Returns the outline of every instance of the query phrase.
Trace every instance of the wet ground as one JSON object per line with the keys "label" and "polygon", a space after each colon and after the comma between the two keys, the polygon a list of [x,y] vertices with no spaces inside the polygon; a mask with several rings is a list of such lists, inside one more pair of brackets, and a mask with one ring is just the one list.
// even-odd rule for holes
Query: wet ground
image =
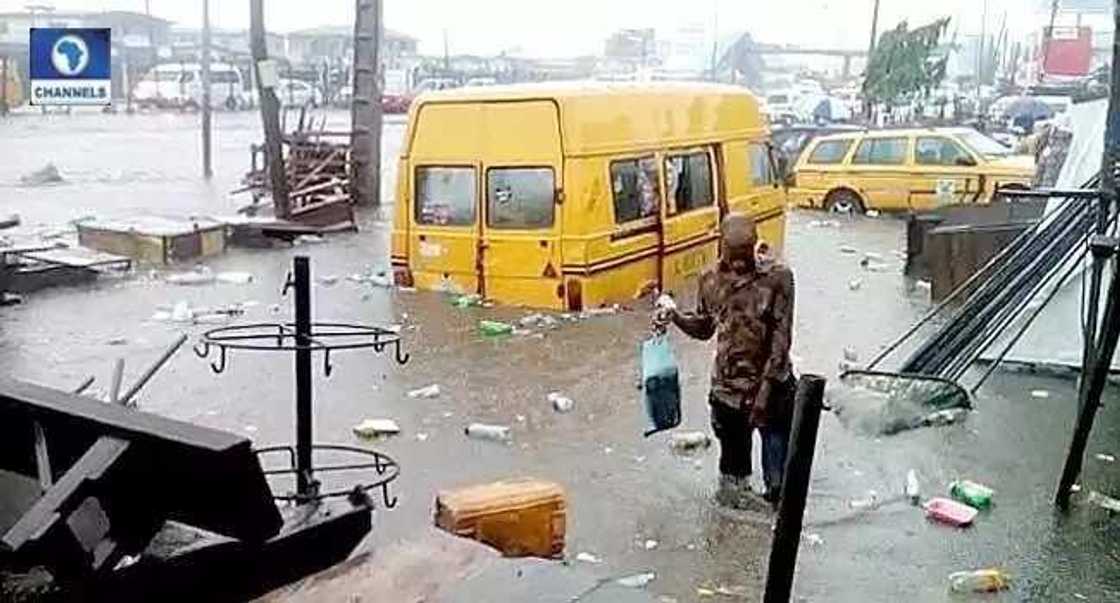
{"label": "wet ground", "polygon": [[[755,599],[764,578],[770,527],[757,517],[723,511],[713,503],[716,450],[685,458],[670,452],[664,435],[645,438],[636,387],[637,349],[648,320],[643,308],[567,323],[538,337],[487,340],[475,333],[479,318],[515,320],[528,312],[510,308],[456,310],[438,293],[406,293],[351,283],[344,276],[387,264],[387,220],[373,211],[363,215],[361,233],[333,236],[328,243],[277,250],[235,250],[205,263],[214,270],[248,270],[256,277],[248,285],[173,286],[141,271],[129,278],[103,280],[91,287],[49,290],[29,296],[22,306],[0,309],[0,363],[5,374],[67,389],[91,373],[104,385],[114,358],[125,357],[127,383],[183,329],[195,336],[214,325],[178,325],[151,319],[159,306],[184,301],[196,306],[255,301],[243,320],[290,318],[291,299],[279,296],[293,254],[309,254],[314,276],[342,276],[338,283],[314,287],[314,316],[321,320],[401,324],[412,359],[405,367],[369,351],[335,354],[329,379],[316,366],[316,440],[356,444],[350,428],[364,418],[394,418],[404,433],[375,445],[402,463],[398,508],[377,512],[369,549],[406,538],[431,521],[433,498],[440,488],[526,474],[563,483],[569,496],[568,553],[590,552],[604,560],[586,569],[603,576],[655,571],[649,591],[679,601],[699,600],[698,588],[725,589],[725,600]],[[823,417],[805,532],[820,537],[802,545],[795,591],[808,601],[946,601],[948,572],[998,565],[1014,575],[1013,590],[988,600],[1108,601],[1120,598],[1120,521],[1079,498],[1068,516],[1054,512],[1050,502],[1072,426],[1074,381],[1001,371],[979,392],[976,412],[962,423],[876,439],[853,434],[831,415]],[[80,115],[24,116],[0,122],[0,215],[18,211],[31,229],[49,230],[83,215],[118,216],[141,210],[156,213],[230,213],[239,203],[228,196],[248,163],[248,145],[260,136],[255,114],[217,114],[215,179],[204,184],[198,176],[196,115]],[[795,212],[790,217],[787,254],[799,283],[794,358],[799,370],[835,377],[844,346],[852,346],[864,360],[928,308],[927,293],[901,277],[902,222],[890,218],[850,220],[821,228],[821,214]],[[143,410],[246,434],[261,446],[293,439],[292,360],[270,354],[233,353],[223,375],[185,349],[143,390],[140,405]],[[996,488],[996,504],[965,531],[930,524],[914,506],[892,501],[872,511],[853,511],[848,503],[874,490],[885,500],[901,493],[906,471],[917,469],[925,495],[943,494],[952,478],[967,477]],[[1111,387],[1090,445],[1082,488],[1120,495],[1120,468],[1093,455],[1120,451],[1120,406]],[[674,337],[685,378],[685,429],[707,429],[706,382],[712,347]],[[511,425],[514,436],[510,445],[467,439],[462,428],[474,420]],[[55,163],[67,182],[49,187],[21,187],[19,177],[49,162]],[[890,270],[869,272],[842,245],[881,254]],[[557,415],[545,398],[553,390],[575,399],[575,411]],[[397,122],[385,128],[385,158],[394,157],[404,127]],[[435,382],[444,393],[437,399],[410,399],[406,391]],[[392,169],[382,188],[391,191]]]}

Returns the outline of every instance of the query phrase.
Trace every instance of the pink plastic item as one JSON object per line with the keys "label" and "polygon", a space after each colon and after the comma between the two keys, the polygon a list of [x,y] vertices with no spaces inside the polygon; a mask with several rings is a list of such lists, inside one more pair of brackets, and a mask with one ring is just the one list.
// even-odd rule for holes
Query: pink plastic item
{"label": "pink plastic item", "polygon": [[972,523],[978,512],[977,510],[969,506],[947,498],[936,497],[927,501],[924,506],[927,517],[955,527],[966,527]]}

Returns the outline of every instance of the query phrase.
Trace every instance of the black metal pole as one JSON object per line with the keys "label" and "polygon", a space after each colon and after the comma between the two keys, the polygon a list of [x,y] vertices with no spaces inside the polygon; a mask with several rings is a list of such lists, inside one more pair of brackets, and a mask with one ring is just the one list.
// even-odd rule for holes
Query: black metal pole
{"label": "black metal pole", "polygon": [[296,351],[295,356],[296,386],[296,441],[297,491],[300,496],[312,495],[312,393],[310,336],[311,332],[310,269],[308,256],[295,256],[294,261]]}
{"label": "black metal pole", "polygon": [[806,374],[801,377],[796,391],[794,412],[787,459],[784,473],[782,494],[771,549],[764,598],[765,603],[789,602],[791,594],[804,513],[823,402],[823,396],[826,379],[818,375]]}

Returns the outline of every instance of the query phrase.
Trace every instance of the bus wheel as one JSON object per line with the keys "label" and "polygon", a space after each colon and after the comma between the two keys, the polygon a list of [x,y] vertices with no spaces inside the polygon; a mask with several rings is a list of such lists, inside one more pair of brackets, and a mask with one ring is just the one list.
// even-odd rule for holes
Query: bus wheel
{"label": "bus wheel", "polygon": [[824,203],[824,208],[831,213],[843,213],[847,214],[856,213],[863,213],[864,209],[862,201],[855,192],[848,189],[838,189],[829,193],[826,197]]}

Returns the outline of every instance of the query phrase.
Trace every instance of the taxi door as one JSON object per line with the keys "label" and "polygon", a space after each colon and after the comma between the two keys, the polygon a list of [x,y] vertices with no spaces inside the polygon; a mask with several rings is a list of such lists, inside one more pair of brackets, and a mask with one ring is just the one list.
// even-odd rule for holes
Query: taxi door
{"label": "taxi door", "polygon": [[876,136],[862,138],[850,160],[849,176],[865,199],[866,209],[903,210],[909,208],[910,192],[912,187],[909,163],[911,140],[909,136]]}
{"label": "taxi door", "polygon": [[981,178],[976,168],[977,160],[973,155],[957,143],[943,136],[916,136],[912,172],[913,181],[910,204],[911,210],[925,210],[951,204],[966,203],[978,196],[981,188]]}
{"label": "taxi door", "polygon": [[662,205],[662,221],[661,244],[662,249],[661,280],[664,290],[676,291],[689,279],[695,277],[706,267],[714,263],[717,255],[719,215],[716,157],[711,146],[668,151],[662,154],[662,189],[665,193],[665,201]]}
{"label": "taxi door", "polygon": [[560,235],[562,230],[563,166],[557,106],[549,100],[489,104],[483,107],[482,123],[518,123],[516,133],[496,125],[482,129],[484,160],[481,184],[483,217],[479,247],[480,289],[484,296],[501,302],[559,309],[564,308]]}

